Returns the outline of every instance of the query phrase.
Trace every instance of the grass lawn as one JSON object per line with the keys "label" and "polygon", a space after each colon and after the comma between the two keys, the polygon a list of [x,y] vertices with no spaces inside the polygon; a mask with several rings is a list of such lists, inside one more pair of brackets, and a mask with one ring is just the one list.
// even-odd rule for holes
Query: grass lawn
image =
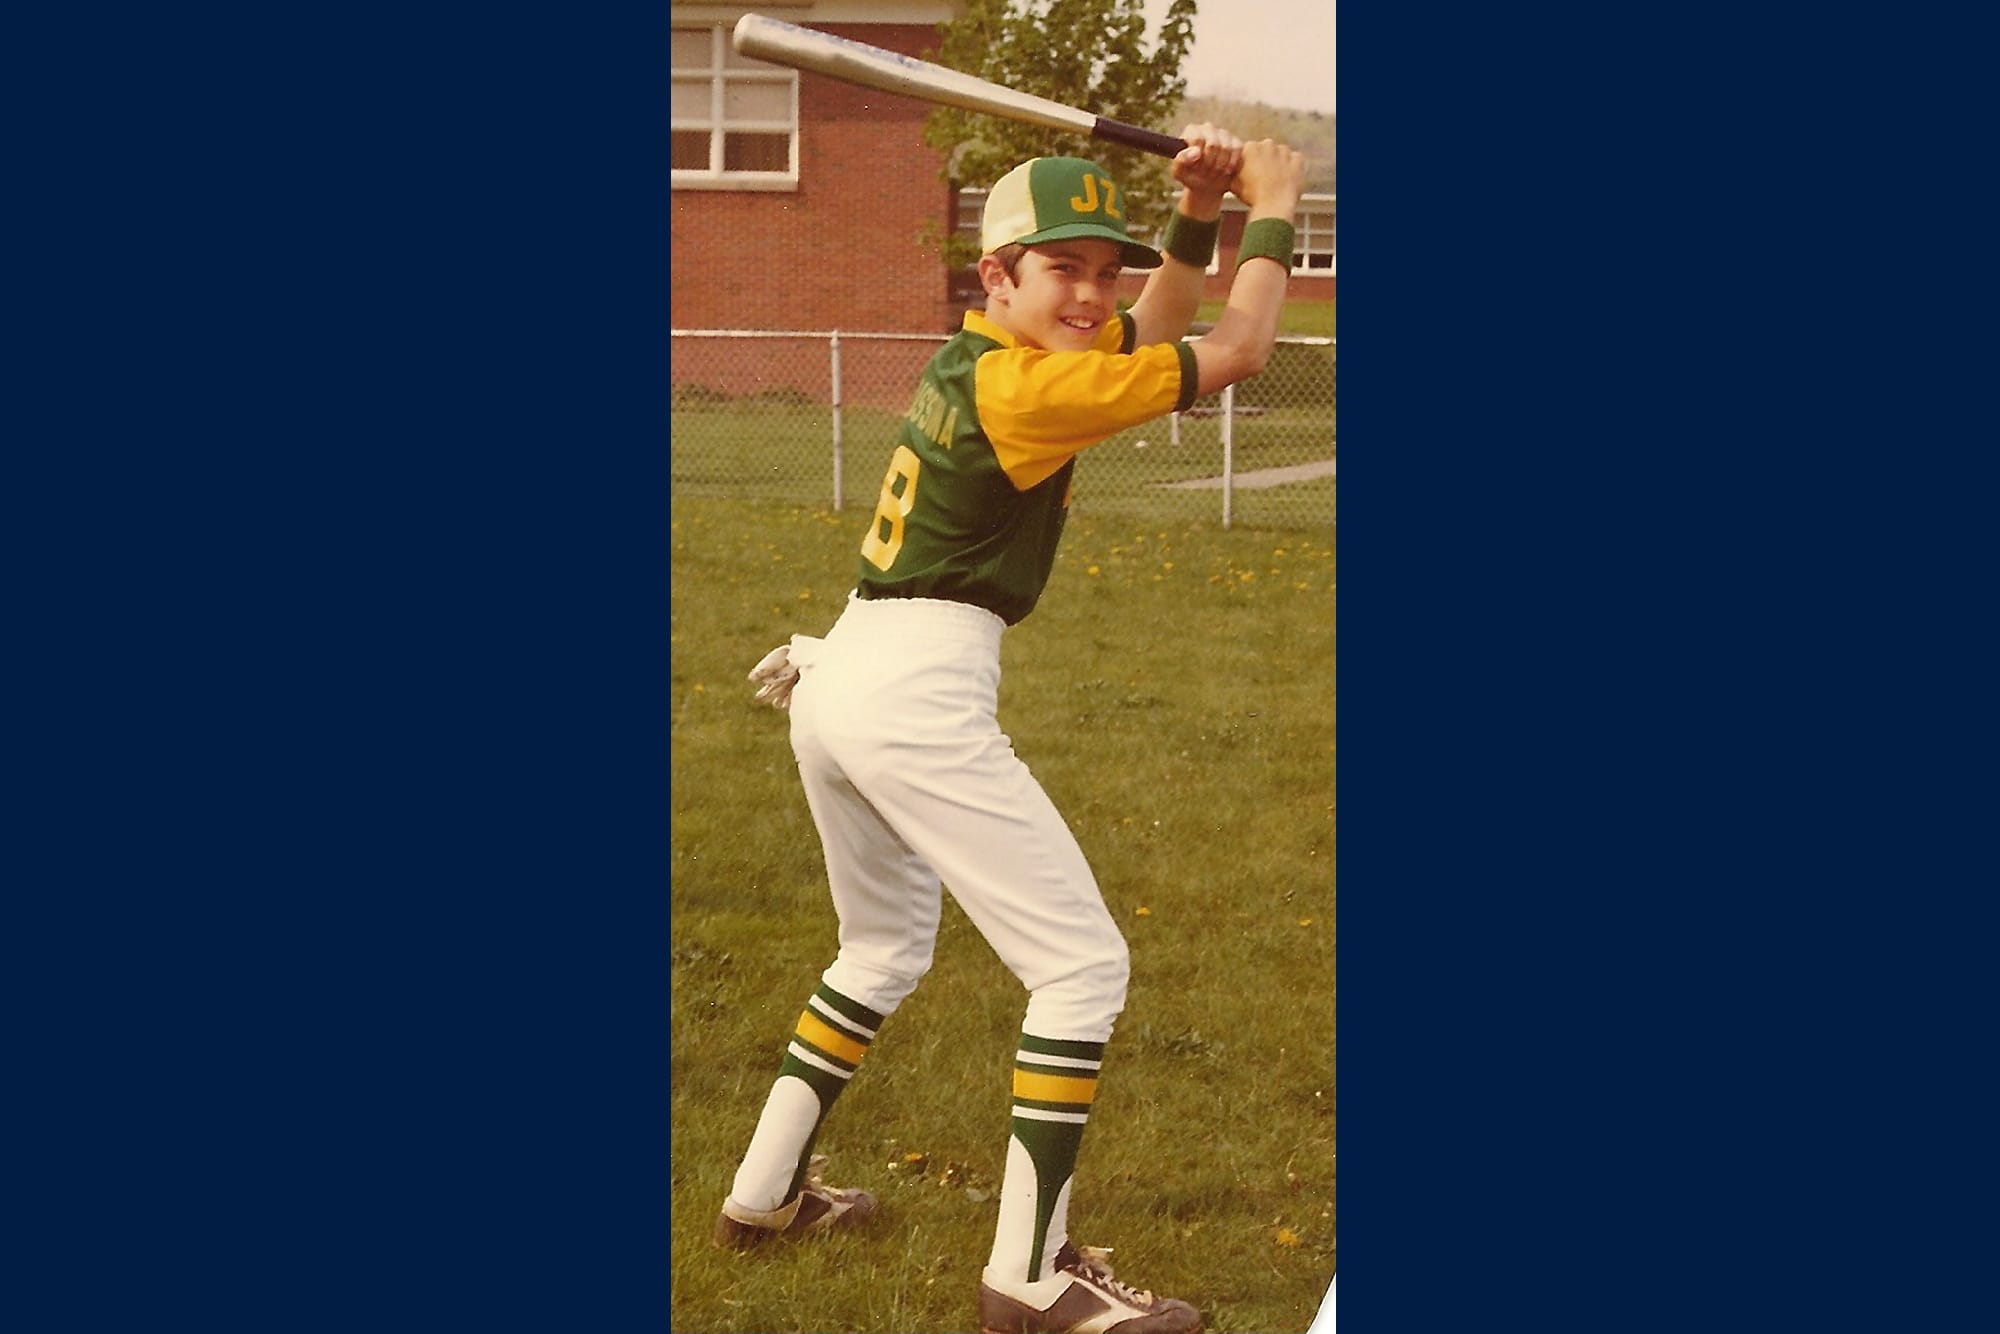
{"label": "grass lawn", "polygon": [[[1286,302],[1281,310],[1280,333],[1332,338],[1336,336],[1336,302],[1295,299]],[[1198,322],[1213,323],[1219,316],[1226,302],[1221,299],[1208,299],[1200,304],[1196,318]]]}
{"label": "grass lawn", "polygon": [[[1133,978],[1081,1153],[1069,1220],[1078,1242],[1115,1247],[1120,1277],[1197,1303],[1214,1332],[1307,1329],[1335,1270],[1335,559],[1332,534],[1220,529],[1211,519],[1076,513],[1041,606],[1003,641],[1000,722],[1070,822],[1133,949]],[[1011,1062],[1026,995],[948,898],[933,972],[885,1027],[819,1138],[836,1182],[873,1189],[885,1211],[870,1232],[754,1257],[713,1250],[707,1237],[801,1006],[834,952],[834,925],[817,844],[779,714],[753,702],[744,673],[767,650],[794,632],[824,634],[851,586],[864,512],[684,492],[672,504],[672,962],[673,1330],[937,1331],[974,1329],[977,1279],[991,1244],[1007,1132]]]}

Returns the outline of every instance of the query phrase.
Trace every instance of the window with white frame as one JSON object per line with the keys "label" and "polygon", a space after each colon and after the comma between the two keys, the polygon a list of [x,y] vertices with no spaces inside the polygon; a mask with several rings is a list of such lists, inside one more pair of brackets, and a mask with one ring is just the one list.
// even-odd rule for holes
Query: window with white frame
{"label": "window with white frame", "polygon": [[1336,200],[1334,196],[1308,196],[1301,198],[1296,220],[1292,273],[1310,276],[1331,276],[1335,274],[1336,235]]}
{"label": "window with white frame", "polygon": [[987,189],[976,187],[962,187],[957,194],[957,207],[953,230],[958,234],[978,244],[982,239],[984,208],[988,193]]}
{"label": "window with white frame", "polygon": [[793,70],[744,57],[734,50],[728,25],[673,28],[671,34],[671,185],[675,187],[750,189],[790,188],[798,181],[798,74]]}

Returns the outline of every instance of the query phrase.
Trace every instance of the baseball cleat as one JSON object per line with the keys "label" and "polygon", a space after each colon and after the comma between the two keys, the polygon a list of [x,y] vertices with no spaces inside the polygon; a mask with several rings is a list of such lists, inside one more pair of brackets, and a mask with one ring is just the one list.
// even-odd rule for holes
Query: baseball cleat
{"label": "baseball cleat", "polygon": [[1075,1247],[1066,1242],[1055,1257],[1053,1278],[1024,1286],[1034,1292],[1012,1297],[982,1281],[978,1299],[982,1334],[1198,1334],[1202,1327],[1201,1312],[1183,1300],[1159,1297],[1116,1280],[1107,1262],[1109,1249]]}
{"label": "baseball cleat", "polygon": [[858,1227],[872,1218],[879,1208],[875,1198],[863,1190],[825,1186],[820,1176],[828,1160],[816,1154],[810,1161],[801,1193],[774,1211],[754,1211],[726,1198],[712,1237],[715,1246],[746,1250],[774,1237],[793,1242],[831,1230]]}

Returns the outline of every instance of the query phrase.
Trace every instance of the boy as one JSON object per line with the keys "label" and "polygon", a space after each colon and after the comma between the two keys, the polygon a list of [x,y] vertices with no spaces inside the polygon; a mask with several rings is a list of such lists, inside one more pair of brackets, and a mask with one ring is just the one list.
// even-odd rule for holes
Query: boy
{"label": "boy", "polygon": [[[798,635],[752,670],[761,698],[791,712],[791,740],[823,851],[839,927],[839,953],[808,1001],[716,1226],[717,1244],[742,1247],[865,1223],[877,1209],[867,1192],[824,1185],[811,1149],[824,1118],[883,1023],[930,968],[943,884],[1029,993],[1013,1076],[1013,1112],[994,1243],[978,1294],[982,1329],[1009,1334],[1191,1334],[1202,1326],[1195,1307],[1118,1282],[1100,1252],[1071,1245],[1066,1228],[1072,1170],[1128,975],[1127,949],[1074,838],[995,720],[1001,631],[1029,614],[1048,579],[1066,515],[1076,454],[1113,433],[1174,411],[1259,371],[1271,351],[1289,273],[1303,156],[1269,140],[1246,144],[1213,126],[1194,125],[1172,172],[1183,188],[1160,253],[1128,237],[1118,187],[1091,161],[1038,157],[1007,174],[987,197],[978,270],[988,301],[926,366],[862,544],[857,587],[825,640]],[[1226,192],[1234,191],[1251,209],[1226,310],[1199,343],[1181,342],[1197,307]],[[1130,312],[1117,311],[1115,286],[1123,267],[1154,269]]]}

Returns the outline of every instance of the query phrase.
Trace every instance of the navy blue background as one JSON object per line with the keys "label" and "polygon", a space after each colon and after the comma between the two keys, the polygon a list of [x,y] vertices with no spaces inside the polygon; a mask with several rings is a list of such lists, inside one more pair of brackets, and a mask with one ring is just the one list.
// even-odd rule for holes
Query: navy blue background
{"label": "navy blue background", "polygon": [[1396,17],[1344,8],[1345,180],[1342,750],[1344,1312],[1354,1328],[1652,1330],[1945,1326],[1965,1307],[1964,1211],[1992,1178],[1980,1113],[1965,1101],[1968,989],[1984,970],[1984,837],[1963,786],[1988,754],[1990,655],[1965,652],[1990,595],[1977,575],[1989,428],[1973,363],[1991,288],[1957,163],[1984,150],[1953,132],[1971,74],[1927,26],[1850,28],[1803,9],[1549,7]]}
{"label": "navy blue background", "polygon": [[9,191],[27,228],[14,257],[32,287],[11,311],[25,334],[9,379],[31,399],[9,432],[14,661],[28,727],[10,731],[22,783],[11,872],[15,1058],[8,1079],[23,1164],[8,1193],[25,1235],[11,1257],[8,1315],[24,1328],[655,1330],[667,1328],[668,1109],[667,7],[651,5],[612,19],[513,6],[364,6],[286,16],[263,6],[207,7],[45,27],[9,44],[43,76],[15,121],[36,161]]}
{"label": "navy blue background", "polygon": [[[667,1327],[667,9],[604,19],[496,6],[347,8],[305,19],[214,6],[23,35],[22,144],[7,535],[17,723],[9,982],[14,1010],[24,1305],[97,1329],[171,1316],[208,1329],[662,1329]],[[1916,352],[1902,294],[1959,278],[1874,234],[1927,179],[1884,144],[1892,94],[1854,99],[1862,37],[1717,11],[1438,14],[1360,6],[1343,13],[1348,108],[1343,693],[1347,1314],[1358,1329],[1827,1329],[1913,1298],[1869,1278],[1917,1205],[1887,1168],[1897,1099],[1945,1118],[1959,1105],[1907,1043],[1977,987],[1954,912],[1933,911],[1920,946],[1883,906],[1960,878],[1936,850],[1981,807],[1899,793],[1965,659],[1911,591],[1981,552],[1961,473],[1879,466],[1886,451],[1961,437],[1940,382],[1979,370],[1949,337]]]}

